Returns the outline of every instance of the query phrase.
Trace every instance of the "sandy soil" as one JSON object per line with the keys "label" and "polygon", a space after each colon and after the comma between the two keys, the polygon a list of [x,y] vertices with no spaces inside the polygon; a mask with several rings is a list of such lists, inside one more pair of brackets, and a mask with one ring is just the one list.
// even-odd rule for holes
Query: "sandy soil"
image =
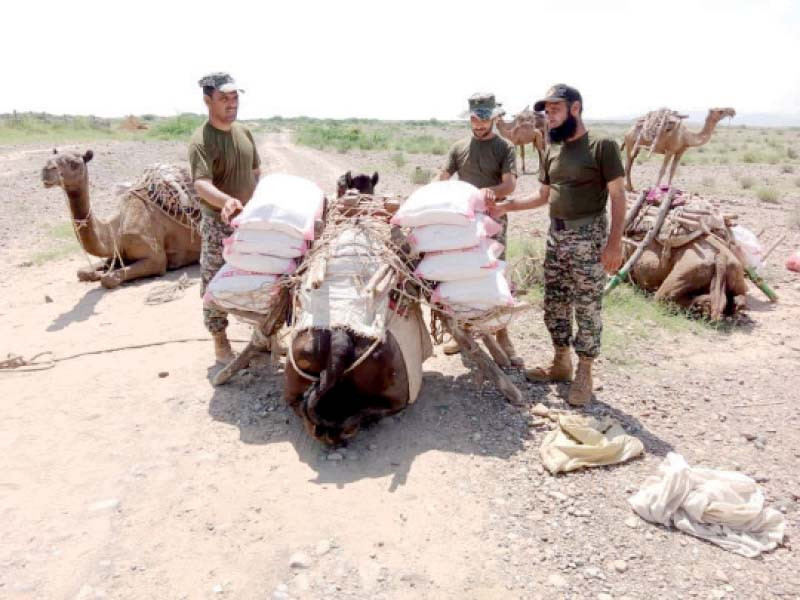
{"label": "sandy soil", "polygon": [[[680,533],[634,520],[626,499],[671,449],[681,453],[693,464],[739,470],[758,477],[770,503],[785,512],[791,537],[798,529],[800,280],[781,268],[789,249],[800,247],[800,231],[793,229],[767,272],[782,298],[778,305],[766,304],[756,290],[750,297],[752,323],[725,332],[680,336],[655,333],[652,341],[631,339],[630,365],[601,360],[593,414],[613,414],[646,443],[647,456],[628,464],[553,478],[543,472],[537,449],[547,425],[527,412],[512,410],[489,385],[479,390],[458,357],[437,356],[429,360],[420,399],[412,408],[361,433],[348,447],[333,452],[310,440],[280,399],[282,378],[265,364],[256,364],[224,387],[213,388],[207,379],[215,372],[210,341],[188,341],[77,357],[42,372],[0,374],[4,418],[0,430],[0,518],[0,597],[17,598],[623,598],[759,598],[800,596],[800,561],[788,545],[757,560],[742,558]],[[38,175],[50,148],[24,147],[0,151],[0,189],[7,208],[0,217],[0,350],[29,356],[48,349],[56,356],[207,336],[201,322],[197,267],[185,270],[195,284],[176,302],[145,305],[147,295],[184,271],[106,291],[77,281],[74,272],[85,260],[81,253],[31,266],[32,252],[51,243],[47,231],[67,220],[62,192],[42,189]],[[150,162],[184,160],[185,148],[177,143],[104,142],[96,145],[90,172],[96,211],[107,215],[113,208],[112,183],[134,177]],[[260,147],[267,168],[308,176],[332,192],[338,174],[364,163],[384,165],[387,156],[329,154],[293,146],[285,134],[265,139]],[[528,365],[545,358],[549,344],[539,311],[530,311],[512,330]],[[790,206],[765,207],[731,196],[745,224],[755,230],[772,223],[772,237],[787,229]],[[564,410],[564,388],[526,384],[517,372],[510,374],[531,400]],[[529,235],[544,225],[544,214],[513,215],[514,234]],[[381,192],[408,193],[408,177],[385,168]],[[232,336],[245,341],[248,329],[235,323]],[[525,176],[519,188],[533,189],[535,177]],[[434,168],[439,158],[414,158]]]}

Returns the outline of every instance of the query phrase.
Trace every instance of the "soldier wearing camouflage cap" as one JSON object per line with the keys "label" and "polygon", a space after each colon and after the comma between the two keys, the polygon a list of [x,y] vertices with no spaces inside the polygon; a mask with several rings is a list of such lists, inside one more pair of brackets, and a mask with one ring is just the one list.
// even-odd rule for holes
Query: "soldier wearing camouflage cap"
{"label": "soldier wearing camouflage cap", "polygon": [[[196,191],[201,199],[202,218],[201,227],[201,297],[205,292],[208,284],[224,263],[222,255],[222,241],[233,233],[229,221],[252,196],[260,174],[260,160],[252,134],[246,127],[236,122],[241,91],[229,73],[216,72],[205,76],[198,81],[208,113],[208,120],[193,133],[189,145],[189,161]],[[228,322],[226,313],[217,309],[203,308],[204,324],[214,339],[215,355],[218,362],[226,363],[234,358],[226,332]]]}
{"label": "soldier wearing camouflage cap", "polygon": [[[601,309],[606,272],[614,272],[620,267],[622,259],[621,238],[626,205],[623,183],[624,171],[616,141],[589,132],[582,121],[583,100],[579,90],[565,84],[556,84],[535,105],[535,111],[544,110],[548,120],[550,143],[541,162],[539,176],[540,188],[530,197],[498,203],[491,212],[496,215],[549,205],[550,225],[544,262],[545,295],[544,300],[544,318],[555,349],[551,365],[526,371],[527,378],[537,382],[572,381],[568,402],[580,407],[590,401],[593,389],[592,372],[593,362],[599,353],[602,329]],[[579,361],[574,382],[570,346],[574,346]],[[609,196],[611,200],[611,225],[609,233],[606,210]],[[577,335],[572,334],[573,314],[578,327]]]}
{"label": "soldier wearing camouflage cap", "polygon": [[[447,163],[438,176],[440,180],[447,180],[457,173],[459,179],[467,182],[481,189],[488,206],[514,192],[517,174],[514,145],[495,133],[495,121],[503,112],[492,93],[477,93],[468,98],[468,111],[462,115],[470,118],[471,135],[455,143],[449,151]],[[497,332],[496,337],[498,343],[515,366],[522,366],[522,360],[517,354],[505,328]],[[499,218],[503,228],[498,240],[505,245],[508,221],[506,216]],[[445,354],[456,354],[459,350],[458,344],[454,342],[445,346],[444,350]]]}

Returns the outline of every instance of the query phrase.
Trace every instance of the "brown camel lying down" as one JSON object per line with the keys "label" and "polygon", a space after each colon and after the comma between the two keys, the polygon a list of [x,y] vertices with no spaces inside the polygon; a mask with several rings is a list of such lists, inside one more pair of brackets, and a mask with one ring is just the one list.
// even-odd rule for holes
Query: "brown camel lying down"
{"label": "brown camel lying down", "polygon": [[[41,172],[44,187],[61,187],[66,194],[69,208],[79,242],[86,253],[105,259],[90,268],[79,269],[77,276],[80,281],[100,281],[104,288],[114,288],[127,281],[149,276],[162,275],[169,269],[175,269],[198,262],[200,255],[200,235],[195,225],[181,215],[173,216],[156,206],[153,201],[131,189],[121,199],[119,213],[106,222],[93,213],[89,193],[88,164],[93,156],[92,149],[83,154],[69,152],[59,153],[55,150]],[[188,174],[176,168],[189,192],[187,200],[197,202],[188,179]]]}
{"label": "brown camel lying down", "polygon": [[[631,272],[631,278],[638,287],[655,294],[655,299],[672,301],[684,308],[703,314],[712,320],[718,320],[725,315],[731,315],[746,308],[745,296],[747,291],[744,268],[739,258],[721,242],[704,237],[678,248],[674,248],[664,259],[664,247],[657,241],[651,242]],[[629,257],[634,249],[632,245],[626,243],[626,253]]]}

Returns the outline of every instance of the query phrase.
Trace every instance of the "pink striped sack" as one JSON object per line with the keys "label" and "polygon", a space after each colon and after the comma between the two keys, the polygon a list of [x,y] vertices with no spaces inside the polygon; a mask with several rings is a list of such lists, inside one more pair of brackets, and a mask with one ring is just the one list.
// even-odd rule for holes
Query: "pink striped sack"
{"label": "pink striped sack", "polygon": [[504,273],[505,263],[501,260],[497,267],[484,277],[439,283],[432,295],[431,300],[453,310],[487,310],[497,307],[514,305],[514,300]]}
{"label": "pink striped sack", "polygon": [[465,225],[431,225],[415,227],[407,238],[412,250],[416,253],[465,249],[480,244],[482,240],[495,236],[502,230],[502,226],[483,213],[476,213],[475,220]]}
{"label": "pink striped sack", "polygon": [[298,238],[279,231],[271,230],[252,229],[244,227],[236,229],[232,235],[223,241],[225,248],[232,252],[251,254],[265,254],[285,258],[296,258],[302,256],[307,250],[307,242]]}
{"label": "pink striped sack", "polygon": [[273,256],[264,254],[253,254],[231,251],[230,247],[226,246],[223,251],[223,257],[226,263],[238,269],[255,273],[280,275],[281,274],[289,274],[295,271],[297,265],[293,259]]}
{"label": "pink striped sack", "polygon": [[469,249],[441,252],[431,252],[427,253],[414,272],[415,276],[434,281],[452,281],[484,277],[500,264],[498,258],[504,249],[503,245],[496,241],[484,240],[481,244]]}
{"label": "pink striped sack", "polygon": [[443,225],[466,225],[475,219],[476,212],[484,212],[486,208],[483,195],[477,187],[462,181],[435,181],[416,190],[400,207],[390,221],[392,225],[407,227],[415,227],[438,224]]}

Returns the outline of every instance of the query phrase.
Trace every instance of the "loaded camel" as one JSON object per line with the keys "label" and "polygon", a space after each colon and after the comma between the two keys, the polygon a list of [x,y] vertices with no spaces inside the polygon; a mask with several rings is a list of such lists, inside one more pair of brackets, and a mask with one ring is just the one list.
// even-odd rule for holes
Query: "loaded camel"
{"label": "loaded camel", "polygon": [[520,146],[520,152],[522,160],[522,172],[525,173],[525,144],[532,143],[538,154],[540,163],[546,146],[547,138],[547,123],[544,115],[531,111],[527,106],[522,112],[514,116],[513,120],[509,122],[503,121],[502,114],[497,120],[497,129],[500,135],[516,146]]}
{"label": "loaded camel", "polygon": [[[94,154],[90,149],[85,154],[55,151],[42,170],[42,180],[45,187],[61,187],[66,195],[72,220],[79,243],[87,254],[104,259],[89,268],[79,269],[77,274],[80,281],[99,281],[104,288],[112,289],[124,282],[144,277],[162,275],[169,269],[176,269],[198,262],[200,255],[200,236],[184,212],[176,216],[135,189],[128,190],[122,198],[119,213],[106,222],[93,214],[89,194],[88,165]],[[187,174],[183,174],[187,181],[175,181],[173,185],[180,185],[193,196],[194,192]],[[196,201],[196,197],[189,197],[189,202]]]}
{"label": "loaded camel", "polygon": [[718,123],[722,118],[735,116],[735,110],[731,108],[710,108],[703,127],[699,132],[689,131],[682,120],[688,116],[664,109],[651,112],[637,120],[625,136],[623,146],[626,152],[626,191],[634,191],[631,179],[631,172],[634,160],[643,146],[650,147],[651,151],[664,156],[655,187],[659,187],[669,164],[670,170],[666,186],[670,186],[681,157],[688,148],[701,146],[708,142]]}

